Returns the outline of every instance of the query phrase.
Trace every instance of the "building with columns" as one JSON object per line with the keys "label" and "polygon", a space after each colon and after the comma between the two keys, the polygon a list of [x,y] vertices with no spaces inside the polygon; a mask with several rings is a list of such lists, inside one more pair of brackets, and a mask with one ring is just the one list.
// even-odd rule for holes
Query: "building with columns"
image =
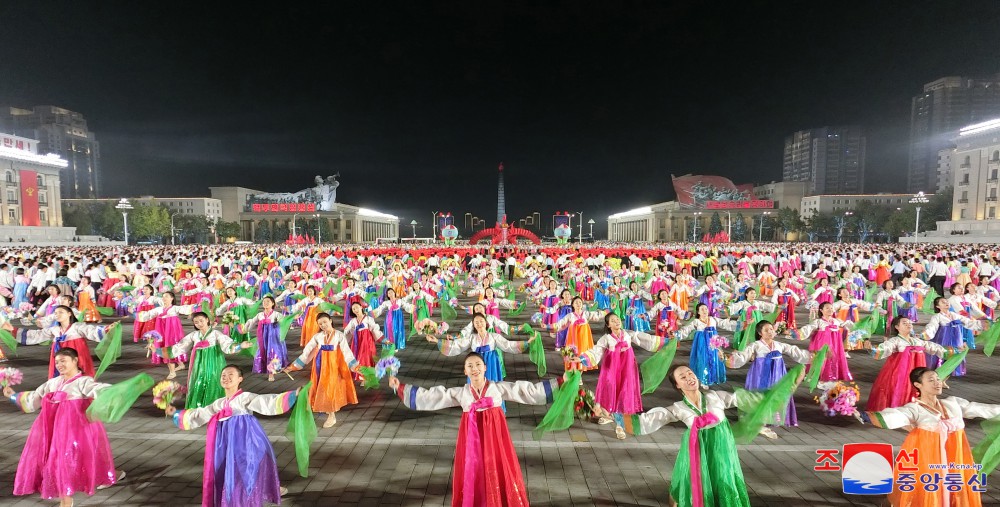
{"label": "building with columns", "polygon": [[23,239],[29,241],[70,241],[76,232],[74,227],[62,227],[61,174],[68,162],[55,154],[39,155],[37,140],[0,133],[0,242],[17,241]]}
{"label": "building with columns", "polygon": [[[255,208],[247,204],[249,196],[262,194],[266,192],[240,187],[210,187],[213,198],[220,200],[222,207],[222,220],[227,221],[237,221],[241,226],[242,233],[240,239],[244,241],[257,241],[259,228],[266,227],[269,232],[277,230],[279,226],[291,231],[293,219],[300,218],[325,221],[326,225],[332,236],[318,238],[325,242],[367,243],[382,239],[396,240],[399,236],[399,220],[396,216],[368,209],[341,203],[333,203],[331,210],[321,210],[313,204],[299,203],[260,205]],[[297,236],[308,233],[312,238],[318,236],[316,230],[296,231]],[[268,241],[280,242],[287,238],[272,238]]]}

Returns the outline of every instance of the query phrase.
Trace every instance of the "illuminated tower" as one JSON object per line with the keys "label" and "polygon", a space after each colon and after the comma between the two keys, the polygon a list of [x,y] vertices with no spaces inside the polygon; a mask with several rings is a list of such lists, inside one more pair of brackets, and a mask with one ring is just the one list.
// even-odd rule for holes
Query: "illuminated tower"
{"label": "illuminated tower", "polygon": [[497,224],[501,224],[505,223],[505,197],[504,184],[503,165],[502,161],[499,165],[498,178],[498,199]]}

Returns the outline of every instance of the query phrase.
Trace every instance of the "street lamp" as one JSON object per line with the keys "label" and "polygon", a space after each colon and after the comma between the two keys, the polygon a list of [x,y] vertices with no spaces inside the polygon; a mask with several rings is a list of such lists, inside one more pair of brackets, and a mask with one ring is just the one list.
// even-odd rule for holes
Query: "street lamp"
{"label": "street lamp", "polygon": [[432,243],[436,242],[437,236],[436,230],[439,211],[432,212]]}
{"label": "street lamp", "polygon": [[291,235],[293,239],[293,241],[296,236],[296,219],[298,215],[298,213],[294,213],[293,216],[291,231]]}
{"label": "street lamp", "polygon": [[579,219],[579,226],[578,224],[579,230],[579,237],[578,242],[582,244],[582,234],[583,216],[583,212],[581,211],[579,212],[578,213],[580,218]]}
{"label": "street lamp", "polygon": [[702,212],[695,212],[693,213],[694,223],[692,237],[692,242],[696,242],[697,233],[699,216],[703,214]]}
{"label": "street lamp", "polygon": [[410,224],[412,227],[413,235],[414,240],[416,236],[415,230],[418,223],[416,220],[412,220]]}
{"label": "street lamp", "polygon": [[914,195],[914,197],[909,200],[909,203],[916,205],[916,221],[914,237],[914,242],[916,242],[916,238],[919,233],[919,228],[921,205],[929,202],[929,199],[926,197],[925,192],[922,191]]}
{"label": "street lamp", "polygon": [[134,208],[126,198],[121,198],[119,202],[115,207],[121,211],[123,215],[124,231],[124,236],[125,244],[128,245],[128,236],[127,217],[129,209],[130,210]]}
{"label": "street lamp", "polygon": [[588,222],[588,223],[590,226],[590,232],[589,232],[591,239],[592,242],[593,240],[593,227],[596,222],[592,219],[591,218]]}
{"label": "street lamp", "polygon": [[171,239],[171,245],[175,245],[175,235],[174,218],[180,213],[179,211],[170,215]]}
{"label": "street lamp", "polygon": [[313,215],[317,220],[317,244],[319,244],[322,242],[321,237],[320,216],[320,214],[316,213],[318,214]]}
{"label": "street lamp", "polygon": [[[766,216],[771,214],[771,212],[763,212],[761,218],[759,230],[758,241],[762,241],[762,231],[764,223]],[[752,236],[752,231],[751,234]]]}

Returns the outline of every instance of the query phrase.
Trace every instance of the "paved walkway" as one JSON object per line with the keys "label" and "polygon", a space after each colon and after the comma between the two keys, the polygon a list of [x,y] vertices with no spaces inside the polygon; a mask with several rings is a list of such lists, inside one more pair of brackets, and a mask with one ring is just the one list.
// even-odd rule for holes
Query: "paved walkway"
{"label": "paved walkway", "polygon": [[[420,413],[406,409],[387,388],[359,392],[360,404],[340,411],[336,427],[321,430],[313,448],[309,478],[298,478],[292,446],[284,434],[287,416],[259,418],[273,441],[283,483],[291,490],[283,505],[387,506],[396,505],[450,505],[450,477],[460,409]],[[530,435],[546,408],[508,404],[508,422],[526,480],[531,503],[536,506],[666,506],[669,480],[684,426],[672,425],[651,435],[616,441],[612,426],[577,423],[572,429],[534,441]],[[906,433],[863,426],[853,419],[824,417],[804,388],[796,395],[800,428],[777,429],[780,439],[773,441],[761,437],[739,450],[752,506],[815,506],[884,505],[885,498],[842,495],[839,472],[813,472],[817,448],[838,448],[845,443],[875,441],[899,445]],[[199,505],[205,430],[179,431],[153,406],[147,393],[120,423],[107,425],[117,465],[129,474],[124,484],[100,492],[92,498],[77,497],[77,505]],[[20,414],[11,404],[0,405],[0,505],[39,505],[38,497],[15,498],[11,496],[16,465],[34,415]],[[419,338],[398,354],[402,363],[401,380],[423,386],[463,384],[461,358],[442,357],[434,346]],[[952,380],[950,394],[985,403],[1000,403],[997,359],[976,353],[970,357],[971,378]],[[149,366],[142,345],[127,342],[123,358],[106,373],[105,381],[117,382],[144,370],[160,381],[166,368]],[[23,388],[33,388],[42,382],[48,354],[45,347],[22,347],[11,364],[26,373]],[[249,375],[243,389],[266,394],[291,389],[304,383],[308,374],[299,372],[294,382],[283,376],[271,384],[261,375]],[[881,363],[860,352],[849,361],[865,397]],[[537,380],[535,368],[524,356],[506,356],[509,379]],[[680,398],[667,383],[642,401],[647,408],[667,405]],[[561,359],[553,352],[548,352],[549,375],[561,374]],[[983,497],[984,505],[1000,505],[1000,490],[991,487]],[[730,372],[730,387],[743,385],[745,368]],[[972,442],[977,442],[982,434],[976,421],[967,428]],[[297,330],[290,333],[291,354],[299,352]],[[686,362],[689,347],[684,343],[677,358]],[[523,323],[532,313],[527,310],[512,322]],[[596,373],[584,377],[592,388],[596,380]],[[248,367],[249,359],[239,358],[233,361]],[[125,337],[131,336],[131,325],[126,325]],[[640,350],[640,361],[649,354]]]}

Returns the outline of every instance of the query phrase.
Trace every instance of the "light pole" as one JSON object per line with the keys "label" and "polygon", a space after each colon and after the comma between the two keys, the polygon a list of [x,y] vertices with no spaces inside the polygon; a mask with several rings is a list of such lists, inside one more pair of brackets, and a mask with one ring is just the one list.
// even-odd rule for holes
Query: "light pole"
{"label": "light pole", "polygon": [[293,242],[296,235],[296,219],[298,215],[298,213],[294,214],[293,213],[293,217],[291,231],[291,235],[293,239]]}
{"label": "light pole", "polygon": [[412,228],[413,233],[413,237],[415,240],[416,235],[415,230],[418,223],[416,220],[412,220],[410,224]]}
{"label": "light pole", "polygon": [[435,243],[437,238],[436,229],[439,211],[436,211],[432,213],[432,244],[434,241]]}
{"label": "light pole", "polygon": [[583,212],[581,211],[579,212],[578,213],[580,218],[579,219],[579,236],[578,243],[582,243],[582,234],[583,216]]}
{"label": "light pole", "polygon": [[596,222],[592,219],[591,218],[588,222],[590,229],[589,233],[591,238],[591,241],[593,241],[593,227]]}
{"label": "light pole", "polygon": [[115,207],[121,211],[123,215],[124,231],[124,239],[127,246],[128,244],[128,236],[127,217],[129,209],[130,210],[134,208],[126,198],[121,198],[119,202]]}
{"label": "light pole", "polygon": [[728,241],[732,242],[732,231],[731,229],[732,227],[731,212],[727,210],[726,209],[728,225],[727,226],[727,231]]}
{"label": "light pole", "polygon": [[320,216],[318,213],[313,216],[317,219],[317,244],[319,244],[322,242],[321,237]]}
{"label": "light pole", "polygon": [[174,219],[179,213],[179,211],[170,215],[171,238],[171,245],[173,246],[175,243],[175,234]]}
{"label": "light pole", "polygon": [[929,202],[928,198],[926,197],[925,192],[922,191],[914,195],[914,197],[909,200],[910,203],[916,205],[916,220],[914,238],[914,242],[916,242],[916,239],[919,233],[919,228],[921,205]]}
{"label": "light pole", "polygon": [[692,242],[696,242],[697,233],[699,216],[702,215],[702,212],[694,212],[693,215],[694,221],[692,237]]}
{"label": "light pole", "polygon": [[761,218],[758,237],[758,241],[762,241],[762,233],[764,222],[767,216],[771,214],[771,212],[763,212],[761,216]]}

